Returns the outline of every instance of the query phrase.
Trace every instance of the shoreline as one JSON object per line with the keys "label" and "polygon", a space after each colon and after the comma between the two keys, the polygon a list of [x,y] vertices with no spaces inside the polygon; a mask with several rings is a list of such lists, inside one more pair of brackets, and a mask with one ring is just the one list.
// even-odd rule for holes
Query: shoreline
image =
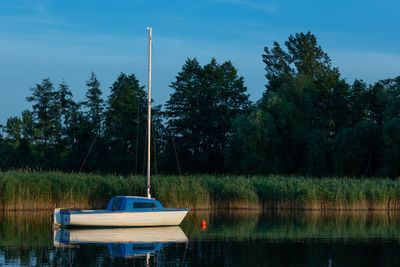
{"label": "shoreline", "polygon": [[[250,212],[269,213],[292,212],[305,212],[328,213],[351,212],[400,212],[400,208],[393,208],[389,209],[379,208],[357,209],[318,209],[296,208],[281,208],[277,209],[271,208],[264,209],[260,208],[242,208],[238,207],[226,208],[190,208],[189,206],[190,211],[197,212],[229,212],[227,213],[234,212]],[[22,209],[16,209],[4,207],[0,207],[0,211],[5,212],[51,212],[57,207],[51,208]],[[70,208],[83,209],[95,209],[93,208],[80,208],[75,206]],[[64,207],[67,209],[70,207]],[[99,208],[104,210],[105,208]]]}

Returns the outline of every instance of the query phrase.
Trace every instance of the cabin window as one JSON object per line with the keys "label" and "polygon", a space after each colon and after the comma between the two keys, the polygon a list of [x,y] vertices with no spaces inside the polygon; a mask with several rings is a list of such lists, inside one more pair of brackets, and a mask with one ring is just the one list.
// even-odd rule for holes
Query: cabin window
{"label": "cabin window", "polygon": [[119,210],[121,209],[121,205],[123,200],[122,198],[115,198],[113,201],[111,209],[112,210],[114,211]]}
{"label": "cabin window", "polygon": [[156,208],[156,204],[155,203],[147,202],[135,202],[133,203],[133,207],[134,209],[145,208]]}

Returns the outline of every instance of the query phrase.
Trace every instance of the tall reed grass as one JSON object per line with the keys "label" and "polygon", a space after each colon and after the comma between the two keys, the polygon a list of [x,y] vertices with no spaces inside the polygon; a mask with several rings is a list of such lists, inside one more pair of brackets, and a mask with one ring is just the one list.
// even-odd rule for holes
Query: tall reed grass
{"label": "tall reed grass", "polygon": [[[167,207],[188,207],[198,209],[246,208],[265,209],[349,210],[384,209],[400,209],[400,179],[348,178],[315,178],[271,175],[267,176],[223,176],[201,175],[189,175],[187,176],[156,176],[152,178],[152,196],[158,199]],[[0,208],[7,210],[24,210],[50,209],[59,206],[73,206],[81,208],[104,208],[112,196],[117,195],[145,195],[146,185],[146,178],[142,176],[129,176],[125,177],[112,175],[78,174],[66,174],[59,172],[34,172],[21,170],[0,172]]]}

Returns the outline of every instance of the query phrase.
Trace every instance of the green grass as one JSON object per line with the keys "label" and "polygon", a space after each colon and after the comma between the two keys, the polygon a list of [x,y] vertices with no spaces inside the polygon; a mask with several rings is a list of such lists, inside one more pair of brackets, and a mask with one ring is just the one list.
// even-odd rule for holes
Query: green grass
{"label": "green grass", "polygon": [[[152,178],[152,196],[158,199],[167,207],[187,207],[199,209],[222,208],[302,209],[330,210],[375,209],[400,209],[400,179],[348,178],[314,178],[290,176],[223,176],[201,175],[189,175],[187,176],[156,176]],[[72,205],[83,208],[104,208],[112,196],[117,195],[145,195],[146,178],[142,176],[121,176],[86,174],[66,174],[58,172],[30,172],[21,170],[0,172],[0,207],[10,210],[19,209],[50,209],[55,207]],[[68,193],[72,187],[72,201]]]}

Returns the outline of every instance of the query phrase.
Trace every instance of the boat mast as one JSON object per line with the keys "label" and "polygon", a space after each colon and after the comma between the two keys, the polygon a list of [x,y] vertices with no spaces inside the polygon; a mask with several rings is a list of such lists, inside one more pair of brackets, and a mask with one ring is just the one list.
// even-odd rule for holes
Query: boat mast
{"label": "boat mast", "polygon": [[150,188],[150,162],[151,158],[150,154],[151,132],[151,67],[152,45],[152,28],[150,27],[146,27],[149,31],[149,46],[148,67],[148,97],[147,110],[148,114],[147,127],[148,136],[147,137],[147,198],[151,199]]}

